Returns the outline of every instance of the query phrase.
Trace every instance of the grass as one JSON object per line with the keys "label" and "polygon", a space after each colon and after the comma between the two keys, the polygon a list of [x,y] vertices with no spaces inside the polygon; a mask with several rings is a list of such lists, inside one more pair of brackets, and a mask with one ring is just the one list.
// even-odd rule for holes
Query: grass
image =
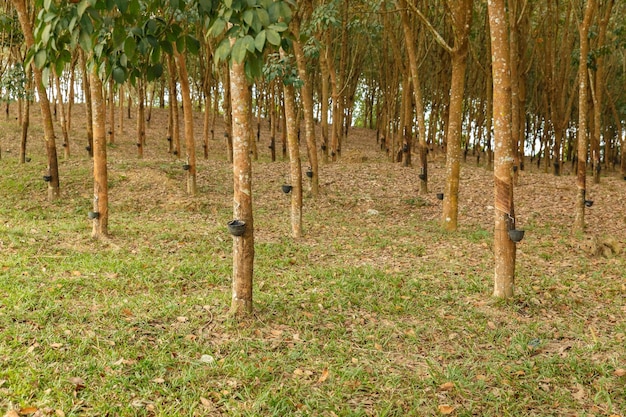
{"label": "grass", "polygon": [[[219,161],[201,161],[201,172],[220,181],[202,180],[200,197],[185,197],[178,167],[165,162],[135,164],[118,156],[112,161],[111,240],[92,241],[86,213],[90,206],[89,161],[69,161],[63,164],[63,199],[49,204],[37,169],[4,158],[0,164],[0,252],[0,413],[13,409],[45,415],[172,416],[216,415],[241,416],[435,416],[451,410],[454,416],[486,416],[621,415],[626,408],[626,353],[625,266],[623,258],[588,257],[572,248],[578,238],[565,238],[557,224],[542,229],[541,218],[534,218],[532,227],[542,232],[527,238],[518,252],[517,297],[508,301],[491,300],[492,271],[491,232],[485,224],[471,220],[454,235],[438,230],[438,204],[430,197],[381,199],[377,193],[402,190],[397,175],[407,175],[392,166],[380,177],[383,187],[367,190],[367,198],[336,193],[353,174],[355,164],[328,166],[338,180],[317,201],[305,197],[305,238],[298,242],[288,237],[288,199],[281,194],[272,163],[256,165],[255,200],[257,235],[255,273],[255,316],[239,323],[227,315],[230,300],[231,240],[223,228],[231,215],[229,165]],[[370,206],[381,210],[379,215],[366,215]],[[125,152],[123,143],[111,152]]]}

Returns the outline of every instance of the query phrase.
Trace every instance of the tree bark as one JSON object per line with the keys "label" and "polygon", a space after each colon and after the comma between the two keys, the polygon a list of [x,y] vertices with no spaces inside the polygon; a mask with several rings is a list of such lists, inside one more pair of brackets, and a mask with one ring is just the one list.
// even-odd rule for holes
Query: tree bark
{"label": "tree bark", "polygon": [[93,207],[94,212],[99,214],[93,220],[92,237],[97,238],[107,237],[108,233],[108,184],[106,138],[105,123],[106,125],[106,109],[104,105],[103,86],[97,71],[97,66],[90,71],[90,85],[93,109],[92,108],[93,126],[94,194]]}
{"label": "tree bark", "polygon": [[112,77],[109,79],[108,92],[108,96],[109,104],[107,108],[108,110],[108,115],[109,119],[108,124],[108,144],[115,144],[115,113],[116,109],[114,103],[114,88],[115,82]]}
{"label": "tree bark", "polygon": [[87,123],[87,144],[86,149],[90,157],[93,157],[93,127],[92,106],[92,102],[90,82],[90,75],[87,69],[86,63],[86,59],[83,50],[80,51],[81,67],[83,75],[83,83],[85,98],[86,119]]}
{"label": "tree bark", "polygon": [[[315,198],[319,193],[319,188],[318,161],[315,132],[314,116],[313,93],[311,78],[307,72],[306,67],[306,61],[302,47],[298,41],[293,41],[293,51],[297,62],[299,78],[304,82],[301,88],[302,103],[304,111],[305,133],[309,163],[313,175],[310,179],[311,187],[311,193]],[[299,21],[295,31],[299,34]]]}
{"label": "tree bark", "polygon": [[137,98],[138,100],[137,113],[136,130],[137,140],[136,144],[138,152],[138,158],[141,159],[143,158],[143,154],[145,142],[145,91],[144,80],[140,77],[137,81]]}
{"label": "tree bark", "polygon": [[401,17],[405,41],[409,64],[410,78],[412,84],[415,106],[416,117],[418,126],[418,143],[419,165],[420,170],[419,179],[420,194],[426,194],[428,191],[428,168],[427,155],[426,128],[422,88],[419,76],[419,71],[417,59],[417,53],[415,49],[415,41],[413,35],[413,29],[406,8],[406,0],[399,0],[398,5],[402,10]]}
{"label": "tree bark", "polygon": [[196,162],[195,143],[193,125],[193,106],[191,101],[191,97],[189,79],[186,66],[185,57],[174,48],[175,56],[178,66],[183,104],[185,139],[187,158],[187,163],[190,167],[187,171],[187,193],[193,196],[196,195],[197,188],[196,183]]}
{"label": "tree bark", "polygon": [[251,314],[253,309],[253,280],[254,246],[252,199],[252,176],[249,139],[250,140],[251,123],[249,119],[251,102],[251,96],[246,77],[243,63],[232,62],[230,70],[232,121],[233,168],[234,188],[234,201],[233,212],[234,218],[245,222],[245,228],[244,235],[233,237],[233,271],[231,313],[236,316],[246,316]]}
{"label": "tree bark", "polygon": [[169,89],[171,124],[171,137],[173,152],[177,159],[179,159],[181,154],[180,137],[180,131],[178,110],[178,106],[176,73],[176,67],[171,56],[168,56],[168,69],[170,74],[169,81]]}
{"label": "tree bark", "polygon": [[[60,197],[60,187],[57,152],[56,147],[53,121],[48,96],[45,87],[43,86],[42,73],[39,69],[32,65],[40,105],[42,113],[44,132],[44,138],[47,154],[48,163],[47,170],[51,179],[48,183],[48,200],[54,200]],[[31,23],[27,9],[26,0],[12,0],[17,13],[27,47],[32,48],[35,42]]]}
{"label": "tree bark", "polygon": [[515,217],[513,199],[513,188],[512,167],[514,162],[511,123],[511,103],[510,56],[506,14],[504,0],[489,0],[488,5],[491,45],[493,81],[493,108],[495,151],[494,160],[494,195],[495,205],[494,246],[495,269],[494,284],[494,296],[504,298],[512,297],[514,293],[516,247],[514,242],[508,237],[508,230],[515,228]]}
{"label": "tree bark", "polygon": [[[30,106],[31,102],[30,98],[25,98],[25,105],[21,128],[20,155],[20,163],[25,163],[26,161],[27,143],[28,133],[30,122]],[[31,91],[32,87],[32,71],[29,66],[27,73],[27,91]]]}
{"label": "tree bark", "polygon": [[463,102],[465,87],[465,76],[469,46],[469,32],[472,14],[472,0],[451,2],[451,9],[455,30],[455,45],[451,52],[452,70],[450,92],[450,100],[448,118],[446,171],[446,185],[445,189],[442,220],[444,229],[448,231],[456,231],[458,224],[458,200],[460,173],[461,141],[463,110]]}
{"label": "tree bark", "polygon": [[575,215],[574,223],[573,227],[574,231],[583,232],[585,227],[586,174],[586,170],[588,150],[588,133],[587,118],[588,102],[588,71],[587,56],[589,52],[589,32],[595,8],[596,0],[588,0],[585,7],[585,11],[583,20],[580,24],[579,30],[580,42],[580,49],[578,79],[579,87],[578,119],[577,173],[577,184]]}
{"label": "tree bark", "polygon": [[66,121],[65,106],[63,102],[63,95],[61,89],[60,83],[60,79],[59,75],[55,74],[54,78],[56,87],[58,107],[60,108],[60,121],[63,138],[63,141],[62,145],[64,149],[64,156],[67,160],[70,156],[69,134],[68,134]]}
{"label": "tree bark", "polygon": [[[290,164],[290,177],[292,189],[291,192],[291,215],[292,237],[297,238],[302,237],[302,175],[297,134],[297,129],[295,105],[295,97],[294,86],[290,84],[283,85],[284,97],[285,122]],[[284,52],[281,48],[281,56],[285,56]]]}
{"label": "tree bark", "polygon": [[[606,82],[605,75],[605,60],[601,53],[596,58],[596,67],[595,82],[592,86],[594,92],[593,121],[592,143],[591,146],[593,166],[593,179],[595,184],[600,184],[601,164],[600,148],[602,124],[602,113],[604,102],[604,86]],[[599,23],[599,32],[597,40],[596,50],[605,46],[607,31],[612,9],[615,0],[610,0],[606,3],[604,13]]]}

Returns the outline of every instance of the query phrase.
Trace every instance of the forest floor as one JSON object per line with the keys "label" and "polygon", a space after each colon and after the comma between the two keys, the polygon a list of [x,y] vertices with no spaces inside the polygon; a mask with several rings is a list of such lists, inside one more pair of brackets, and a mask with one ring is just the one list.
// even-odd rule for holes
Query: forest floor
{"label": "forest floor", "polygon": [[[94,242],[87,214],[92,204],[91,162],[85,149],[83,108],[75,107],[70,159],[60,157],[61,199],[48,203],[44,175],[46,161],[35,107],[26,164],[18,164],[19,130],[14,117],[0,120],[0,415],[71,416],[429,416],[626,416],[626,181],[607,171],[598,185],[588,185],[594,205],[586,210],[587,233],[571,234],[576,181],[570,174],[555,178],[528,161],[514,192],[518,224],[527,234],[517,246],[516,296],[507,302],[493,299],[493,174],[473,159],[462,166],[458,232],[448,234],[440,229],[441,205],[434,194],[444,190],[444,156],[431,154],[429,194],[418,195],[417,170],[393,163],[377,148],[374,131],[351,129],[339,162],[320,165],[320,196],[304,195],[304,238],[290,238],[289,199],[279,188],[288,179],[288,161],[270,162],[267,124],[263,124],[258,161],[254,163],[255,268],[254,317],[240,323],[229,318],[232,239],[224,227],[232,217],[232,170],[225,157],[222,122],[218,121],[207,161],[198,138],[198,196],[186,196],[184,163],[167,152],[165,110],[154,109],[143,160],[136,159],[134,114],[109,149],[110,239]],[[195,132],[201,138],[201,114],[197,114]]]}

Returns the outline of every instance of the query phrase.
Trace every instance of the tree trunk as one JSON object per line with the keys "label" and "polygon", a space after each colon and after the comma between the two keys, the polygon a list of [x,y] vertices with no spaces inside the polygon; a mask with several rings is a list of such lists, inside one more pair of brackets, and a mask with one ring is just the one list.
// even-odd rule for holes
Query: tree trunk
{"label": "tree trunk", "polygon": [[[44,137],[47,154],[48,164],[47,168],[48,174],[51,177],[48,183],[48,200],[54,200],[60,197],[60,188],[57,153],[55,140],[53,120],[50,108],[50,104],[46,90],[43,84],[42,76],[42,72],[33,65],[33,72],[43,119]],[[33,48],[34,44],[34,39],[32,27],[29,17],[25,0],[12,0],[14,6],[16,10],[25,40],[27,48]]]}
{"label": "tree trunk", "polygon": [[494,296],[504,298],[512,297],[514,293],[514,286],[516,251],[515,243],[508,237],[508,230],[515,229],[515,217],[513,199],[513,190],[512,165],[514,161],[511,125],[512,109],[510,69],[509,64],[510,57],[506,14],[504,0],[489,0],[488,7],[490,29],[493,81],[493,109],[495,142],[494,177],[495,222],[494,231],[494,251],[495,265]]}
{"label": "tree trunk", "polygon": [[83,83],[85,98],[86,119],[87,123],[87,144],[86,149],[90,157],[93,157],[93,127],[92,106],[92,102],[90,82],[90,75],[87,69],[86,64],[86,60],[83,50],[80,53],[81,64],[83,76]]}
{"label": "tree trunk", "polygon": [[595,0],[588,0],[585,9],[584,18],[580,25],[579,31],[580,39],[580,56],[578,77],[579,89],[579,99],[578,128],[577,133],[578,137],[577,156],[577,186],[576,203],[574,225],[573,224],[574,231],[583,232],[585,227],[586,174],[586,169],[588,149],[587,105],[588,99],[588,73],[587,56],[589,52],[589,32],[593,15],[595,8]]}
{"label": "tree trunk", "polygon": [[230,76],[231,74],[226,65],[223,73],[224,78],[223,82],[224,90],[224,116],[225,130],[224,135],[228,162],[233,162],[233,145],[233,135],[232,128],[233,124],[232,119],[232,86],[235,86],[230,80]]}
{"label": "tree trunk", "polygon": [[108,92],[108,98],[109,102],[108,109],[108,115],[109,119],[108,124],[108,138],[109,136],[108,143],[111,144],[115,144],[115,111],[116,109],[114,103],[114,81],[112,77],[109,79]]}
{"label": "tree trunk", "polygon": [[138,158],[141,159],[143,158],[143,154],[145,142],[145,108],[144,104],[145,93],[144,80],[140,77],[137,81],[137,93],[138,103],[137,110],[136,133],[136,144],[138,152]]}
{"label": "tree trunk", "polygon": [[329,70],[326,62],[326,58],[324,54],[320,54],[321,81],[321,101],[320,105],[321,109],[321,130],[322,142],[321,146],[323,163],[328,163],[328,158],[330,146],[329,139],[329,129],[328,116],[330,96]]}
{"label": "tree trunk", "polygon": [[450,92],[450,102],[448,112],[447,153],[446,162],[446,184],[444,196],[443,213],[442,219],[444,228],[448,231],[456,231],[458,223],[458,200],[460,173],[461,140],[463,113],[463,102],[465,86],[465,76],[469,43],[469,30],[472,13],[472,0],[466,0],[456,4],[452,12],[454,17],[456,32],[455,44],[451,56],[452,70]]}
{"label": "tree trunk", "polygon": [[[242,236],[233,236],[233,271],[231,313],[236,316],[246,316],[251,314],[253,309],[253,281],[254,243],[252,201],[252,174],[250,154],[250,139],[251,123],[249,119],[251,102],[251,96],[246,77],[243,63],[232,62],[230,69],[232,120],[234,198],[233,214],[234,218],[245,222],[245,230]],[[232,44],[235,39],[231,39]]]}
{"label": "tree trunk", "polygon": [[[305,133],[306,139],[309,162],[312,173],[310,180],[311,184],[311,192],[314,197],[319,195],[319,190],[318,161],[316,143],[314,117],[313,92],[311,82],[311,78],[307,72],[305,56],[301,46],[299,42],[293,41],[293,50],[297,63],[299,76],[303,83],[301,90],[302,103],[304,110]],[[297,29],[299,33],[299,23]]]}
{"label": "tree trunk", "polygon": [[97,71],[97,65],[90,72],[90,83],[92,102],[93,130],[94,192],[93,211],[97,214],[93,220],[92,237],[97,238],[107,237],[108,233],[108,184],[106,142],[106,133],[105,129],[106,119],[106,109],[104,105],[103,86]]}
{"label": "tree trunk", "polygon": [[75,72],[76,66],[78,59],[78,54],[76,51],[73,55],[72,60],[70,64],[70,75],[68,97],[68,103],[66,119],[66,128],[67,132],[71,132],[72,120],[72,112],[74,104],[75,98],[75,86],[74,88],[75,80]]}
{"label": "tree trunk", "polygon": [[119,130],[120,134],[124,134],[124,118],[123,111],[124,86],[123,84],[119,86],[118,96],[119,98],[119,113],[118,117],[119,123]]}
{"label": "tree trunk", "polygon": [[64,156],[67,160],[70,156],[69,135],[68,134],[66,121],[65,106],[63,102],[63,97],[60,84],[60,76],[55,74],[54,78],[56,87],[58,106],[60,109],[60,121],[63,139]]}
{"label": "tree trunk", "polygon": [[175,48],[174,52],[178,66],[183,104],[183,110],[185,133],[185,140],[187,156],[187,165],[189,165],[187,172],[187,193],[193,196],[196,195],[197,188],[196,185],[196,162],[195,143],[193,125],[193,107],[191,97],[188,74],[184,55],[181,55]]}
{"label": "tree trunk", "polygon": [[[592,150],[593,172],[593,179],[595,184],[600,184],[600,179],[601,167],[600,148],[602,124],[602,113],[604,101],[604,87],[606,83],[605,74],[605,60],[601,53],[596,58],[596,67],[595,82],[592,86],[594,92],[593,121],[594,119],[591,150]],[[603,48],[605,45],[608,26],[614,2],[614,0],[609,0],[605,6],[604,14],[599,23],[599,32],[597,40],[596,49]]]}
{"label": "tree trunk", "polygon": [[[26,163],[27,142],[29,126],[30,118],[30,105],[31,101],[29,98],[25,98],[25,107],[22,122],[21,136],[20,147],[20,163]],[[27,91],[31,91],[32,87],[32,70],[29,66],[27,73]]]}
{"label": "tree trunk", "polygon": [[180,139],[180,132],[178,110],[178,106],[176,74],[176,67],[171,56],[168,56],[169,84],[169,88],[171,128],[171,137],[173,153],[179,160],[181,154]]}
{"label": "tree trunk", "polygon": [[[293,85],[283,85],[284,95],[285,123],[290,165],[290,177],[292,189],[291,192],[291,215],[292,237],[297,238],[302,237],[302,179],[301,164],[299,152],[299,147],[297,135],[297,129],[295,105],[295,94]],[[281,48],[281,56],[286,56]]]}
{"label": "tree trunk", "polygon": [[410,78],[412,84],[415,106],[416,117],[418,126],[418,147],[420,171],[419,178],[420,195],[428,193],[428,170],[427,155],[426,128],[422,88],[419,76],[419,71],[413,34],[413,30],[406,7],[406,0],[399,0],[398,5],[403,11],[401,17],[405,41],[409,64]]}

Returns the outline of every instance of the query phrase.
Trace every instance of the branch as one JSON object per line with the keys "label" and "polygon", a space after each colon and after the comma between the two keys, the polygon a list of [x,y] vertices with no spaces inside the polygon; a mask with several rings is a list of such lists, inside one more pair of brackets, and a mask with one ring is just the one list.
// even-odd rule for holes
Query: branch
{"label": "branch", "polygon": [[426,27],[432,34],[439,45],[449,53],[452,54],[453,52],[453,48],[449,46],[445,40],[437,31],[430,22],[410,0],[405,2],[409,7],[419,18]]}

